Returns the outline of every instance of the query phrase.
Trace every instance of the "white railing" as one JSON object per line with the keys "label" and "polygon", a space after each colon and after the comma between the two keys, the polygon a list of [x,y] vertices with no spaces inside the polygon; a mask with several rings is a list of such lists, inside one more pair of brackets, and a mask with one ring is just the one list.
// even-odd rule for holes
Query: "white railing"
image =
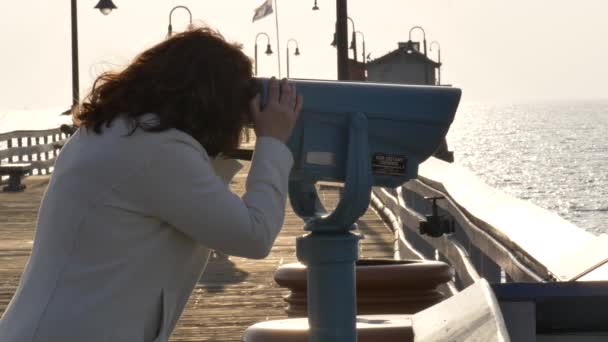
{"label": "white railing", "polygon": [[[440,259],[452,264],[458,275],[457,282],[458,288],[464,288],[482,277],[491,283],[590,280],[608,280],[608,235],[596,236],[579,228],[555,214],[522,200],[516,199],[486,185],[468,171],[456,165],[431,158],[420,166],[418,178],[395,190],[380,188],[374,189],[372,205],[395,230],[397,241],[397,257],[406,258],[421,256],[428,259]],[[436,201],[438,214],[444,221],[453,222],[454,232],[435,237],[420,233],[420,226],[432,212],[432,197],[443,197]]]}

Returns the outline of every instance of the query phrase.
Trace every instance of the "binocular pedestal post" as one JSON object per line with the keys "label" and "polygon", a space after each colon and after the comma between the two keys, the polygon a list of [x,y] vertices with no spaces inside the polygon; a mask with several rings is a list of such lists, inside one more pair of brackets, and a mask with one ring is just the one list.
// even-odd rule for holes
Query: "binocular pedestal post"
{"label": "binocular pedestal post", "polygon": [[358,246],[359,236],[346,230],[342,232],[313,232],[298,238],[296,247],[298,260],[307,265],[308,274],[307,279],[309,334],[309,341],[322,342],[351,342],[356,341],[356,299],[355,276],[355,264],[358,257]]}
{"label": "binocular pedestal post", "polygon": [[307,266],[307,294],[309,330],[309,341],[320,342],[353,342],[357,341],[356,326],[356,287],[355,268],[358,257],[358,244],[360,236],[351,232],[356,226],[356,222],[366,211],[370,200],[372,185],[372,172],[369,149],[367,119],[363,113],[354,113],[350,118],[346,151],[344,186],[341,199],[333,212],[328,215],[320,214],[315,208],[319,198],[313,184],[305,182],[290,182],[290,198],[293,208],[299,216],[311,218],[306,223],[304,229],[311,233],[296,239],[296,251],[298,259]]}

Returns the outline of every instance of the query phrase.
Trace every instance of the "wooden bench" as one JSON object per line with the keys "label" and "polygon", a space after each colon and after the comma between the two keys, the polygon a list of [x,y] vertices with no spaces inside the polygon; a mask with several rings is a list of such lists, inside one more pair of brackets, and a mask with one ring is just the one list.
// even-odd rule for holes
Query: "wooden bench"
{"label": "wooden bench", "polygon": [[31,163],[7,163],[5,164],[0,164],[0,176],[5,175],[9,175],[8,185],[3,188],[3,191],[8,192],[18,192],[22,191],[27,187],[21,183],[21,177],[27,175],[25,174],[31,173],[33,169]]}
{"label": "wooden bench", "polygon": [[4,191],[21,191],[26,187],[21,184],[21,177],[27,174],[47,175],[51,173],[58,153],[75,128],[69,125],[63,125],[57,128],[42,130],[22,130],[9,132],[0,134],[0,172],[0,176],[9,175],[8,186],[4,188]]}

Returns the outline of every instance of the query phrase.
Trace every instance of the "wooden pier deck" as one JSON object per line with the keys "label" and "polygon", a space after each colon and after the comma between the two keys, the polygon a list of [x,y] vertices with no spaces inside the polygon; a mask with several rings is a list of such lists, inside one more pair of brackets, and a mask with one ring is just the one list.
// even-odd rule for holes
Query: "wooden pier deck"
{"label": "wooden pier deck", "polygon": [[[213,259],[193,292],[172,336],[170,341],[240,341],[242,333],[248,326],[261,321],[285,318],[283,296],[288,293],[273,282],[273,273],[281,264],[295,262],[295,238],[304,233],[301,220],[288,208],[284,227],[277,240],[269,257],[263,260],[251,260],[234,257]],[[15,194],[0,192],[0,315],[3,313],[17,286],[23,268],[29,258],[40,201],[48,183],[48,176],[30,176],[25,181],[27,188],[24,192]],[[359,230],[365,237],[361,242],[361,257],[393,257],[393,235],[378,216],[370,209],[359,223]],[[239,194],[243,192],[248,166],[246,162],[245,167],[235,178],[231,186]],[[329,207],[335,204],[338,195],[335,189],[322,190],[322,201]]]}

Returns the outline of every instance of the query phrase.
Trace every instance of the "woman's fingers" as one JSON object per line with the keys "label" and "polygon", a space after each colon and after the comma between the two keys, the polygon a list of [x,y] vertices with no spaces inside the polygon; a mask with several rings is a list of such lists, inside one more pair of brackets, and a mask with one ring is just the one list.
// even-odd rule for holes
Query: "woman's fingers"
{"label": "woman's fingers", "polygon": [[279,103],[279,84],[278,80],[275,79],[277,78],[272,77],[269,82],[269,86],[268,103]]}
{"label": "woman's fingers", "polygon": [[291,82],[292,81],[287,81],[284,85],[284,92],[285,96],[282,96],[281,103],[287,106],[289,110],[295,110],[296,105],[297,101],[297,92],[295,83]]}
{"label": "woman's fingers", "polygon": [[260,94],[257,94],[250,102],[250,112],[253,120],[254,120],[259,116],[260,110],[260,102],[261,102],[260,98]]}
{"label": "woman's fingers", "polygon": [[297,100],[298,96],[296,87],[295,83],[291,82],[290,84],[291,86],[292,97],[292,101],[290,103],[290,108],[296,108]]}
{"label": "woman's fingers", "polygon": [[281,81],[280,90],[281,88],[279,103],[284,104],[289,102],[289,99],[291,95],[291,90],[289,84],[289,83],[285,77]]}
{"label": "woman's fingers", "polygon": [[286,142],[290,136],[303,105],[303,100],[302,96],[298,96],[295,84],[285,79],[279,81],[274,78],[269,82],[268,101],[264,107],[260,109],[260,97],[256,96],[251,103],[251,111],[254,117],[254,128],[258,136],[269,136],[274,137],[284,142]]}
{"label": "woman's fingers", "polygon": [[303,98],[301,95],[297,95],[296,99],[295,108],[295,112],[296,118],[300,116],[299,115],[302,109],[303,105]]}
{"label": "woman's fingers", "polygon": [[[302,98],[297,95],[296,84],[284,78],[280,81],[273,77],[271,77],[269,85],[269,90],[268,105],[273,104],[271,103],[282,105],[286,107],[291,110],[301,111],[302,102]],[[257,99],[253,99],[259,103],[261,99]]]}

